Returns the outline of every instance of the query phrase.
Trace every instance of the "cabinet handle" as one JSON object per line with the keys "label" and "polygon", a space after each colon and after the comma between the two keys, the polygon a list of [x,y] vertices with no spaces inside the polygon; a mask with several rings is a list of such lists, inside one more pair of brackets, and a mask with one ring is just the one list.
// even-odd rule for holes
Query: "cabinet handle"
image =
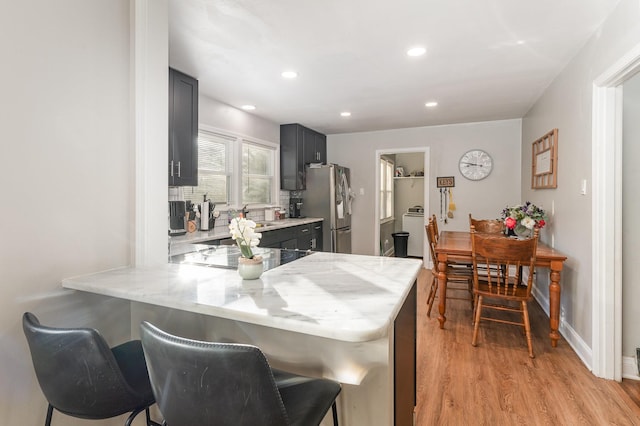
{"label": "cabinet handle", "polygon": [[170,176],[173,177],[174,175],[174,162],[172,159],[170,162]]}
{"label": "cabinet handle", "polygon": [[180,177],[181,177],[181,161],[178,161],[178,171],[177,176]]}
{"label": "cabinet handle", "polygon": [[306,233],[309,232],[309,229],[302,229],[301,231],[302,233]]}
{"label": "cabinet handle", "polygon": [[309,248],[314,249],[316,248],[316,238],[312,238],[311,241],[311,247]]}

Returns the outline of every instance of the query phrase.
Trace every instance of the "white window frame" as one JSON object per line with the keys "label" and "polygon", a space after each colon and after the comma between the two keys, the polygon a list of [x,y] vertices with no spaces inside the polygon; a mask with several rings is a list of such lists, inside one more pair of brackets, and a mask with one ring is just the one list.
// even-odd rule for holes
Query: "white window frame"
{"label": "white window frame", "polygon": [[[379,162],[381,183],[380,188],[380,224],[394,220],[394,199],[393,195],[394,187],[394,162],[386,158],[380,157],[380,164]],[[389,216],[385,216],[385,210],[390,212]],[[387,205],[387,200],[390,200],[390,205]],[[390,197],[388,196],[390,192]]]}
{"label": "white window frame", "polygon": [[244,193],[244,169],[242,166],[242,159],[243,157],[242,152],[245,147],[256,147],[254,148],[265,150],[269,152],[271,170],[269,175],[253,175],[256,177],[270,177],[271,182],[270,186],[272,191],[269,195],[269,199],[265,205],[272,205],[276,199],[277,195],[274,186],[279,187],[279,180],[277,183],[274,178],[276,174],[276,155],[277,149],[273,146],[268,146],[263,143],[257,143],[242,137],[240,147],[240,165],[239,172],[240,176],[239,183],[239,202],[243,204],[251,203],[251,205],[255,205],[257,203],[252,203],[243,199]]}
{"label": "white window frame", "polygon": [[[198,132],[198,148],[200,151],[200,143],[201,135],[205,137],[209,137],[225,144],[225,170],[221,173],[212,173],[212,174],[226,177],[226,184],[227,200],[222,200],[216,199],[209,194],[207,198],[212,200],[215,204],[227,204],[232,197],[231,188],[234,164],[232,160],[233,149],[232,149],[235,138],[221,132],[208,129],[200,128]],[[203,201],[202,197],[198,197],[194,199],[194,195],[189,190],[185,190],[185,199],[189,199],[195,203],[199,203]],[[200,178],[203,172],[198,163],[198,181]],[[199,152],[199,162],[201,157]],[[184,188],[192,188],[191,186]]]}
{"label": "white window frame", "polygon": [[244,206],[242,203],[242,149],[243,143],[248,143],[273,150],[273,170],[271,194],[270,195],[271,203],[266,204],[260,203],[250,204],[250,208],[259,208],[272,206],[279,203],[279,195],[280,179],[279,172],[280,144],[221,129],[206,125],[201,124],[198,129],[207,132],[216,133],[232,139],[229,145],[229,151],[227,154],[227,166],[230,174],[229,187],[229,199],[225,208],[239,210]]}

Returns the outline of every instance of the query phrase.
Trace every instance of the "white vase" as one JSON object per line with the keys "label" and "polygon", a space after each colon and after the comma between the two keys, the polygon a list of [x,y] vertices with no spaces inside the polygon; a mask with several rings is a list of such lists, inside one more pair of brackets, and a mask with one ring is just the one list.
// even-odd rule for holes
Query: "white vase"
{"label": "white vase", "polygon": [[533,234],[533,230],[527,228],[523,225],[519,223],[518,224],[515,228],[514,231],[516,235],[517,236],[521,238],[531,238]]}
{"label": "white vase", "polygon": [[262,256],[255,256],[252,258],[246,258],[241,256],[238,260],[238,272],[241,277],[245,280],[251,280],[259,278],[264,270],[263,265]]}

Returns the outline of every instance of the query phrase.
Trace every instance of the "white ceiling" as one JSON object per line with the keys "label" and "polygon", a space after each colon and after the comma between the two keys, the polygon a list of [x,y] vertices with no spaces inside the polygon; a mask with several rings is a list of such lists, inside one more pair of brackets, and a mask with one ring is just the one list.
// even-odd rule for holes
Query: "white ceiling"
{"label": "white ceiling", "polygon": [[[200,93],[235,107],[253,103],[257,108],[253,114],[279,124],[296,122],[328,134],[515,118],[521,118],[617,4],[618,0],[243,0],[170,0],[170,65],[199,79]],[[425,46],[428,52],[422,57],[407,57],[406,50],[415,45]],[[284,80],[280,74],[289,68],[300,73],[296,80]],[[425,108],[424,103],[433,100],[439,103],[436,108]],[[341,111],[351,111],[351,118],[340,117]]]}

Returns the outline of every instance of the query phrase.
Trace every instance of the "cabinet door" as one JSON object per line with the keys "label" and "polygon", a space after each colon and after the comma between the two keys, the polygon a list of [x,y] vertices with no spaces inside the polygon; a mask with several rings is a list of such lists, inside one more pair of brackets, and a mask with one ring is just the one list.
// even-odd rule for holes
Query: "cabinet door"
{"label": "cabinet door", "polygon": [[327,146],[326,135],[318,133],[317,134],[315,146],[315,152],[316,150],[318,160],[316,161],[323,164],[327,164]]}
{"label": "cabinet door", "polygon": [[292,239],[286,240],[281,242],[280,247],[284,249],[297,249],[298,247],[298,240],[294,238]]}
{"label": "cabinet door", "polygon": [[317,222],[312,224],[312,231],[311,250],[318,251],[323,251],[323,226],[322,222]]}
{"label": "cabinet door", "polygon": [[304,160],[304,164],[318,163],[318,157],[316,149],[316,143],[317,133],[309,129],[304,128],[302,133],[303,141]]}
{"label": "cabinet door", "polygon": [[298,235],[298,243],[297,247],[302,250],[308,250],[312,248],[312,229],[311,225],[304,225],[299,227],[297,235]]}
{"label": "cabinet door", "polygon": [[170,68],[169,73],[169,186],[197,186],[198,154],[197,140],[198,124],[198,81],[187,75]]}
{"label": "cabinet door", "polygon": [[326,164],[326,135],[321,134],[310,129],[303,129],[303,138],[304,160],[304,164],[317,163],[322,163]]}
{"label": "cabinet door", "polygon": [[302,145],[303,135],[302,137],[303,127],[296,124],[280,125],[280,160],[281,190],[298,190],[305,189],[304,180],[304,161]]}

